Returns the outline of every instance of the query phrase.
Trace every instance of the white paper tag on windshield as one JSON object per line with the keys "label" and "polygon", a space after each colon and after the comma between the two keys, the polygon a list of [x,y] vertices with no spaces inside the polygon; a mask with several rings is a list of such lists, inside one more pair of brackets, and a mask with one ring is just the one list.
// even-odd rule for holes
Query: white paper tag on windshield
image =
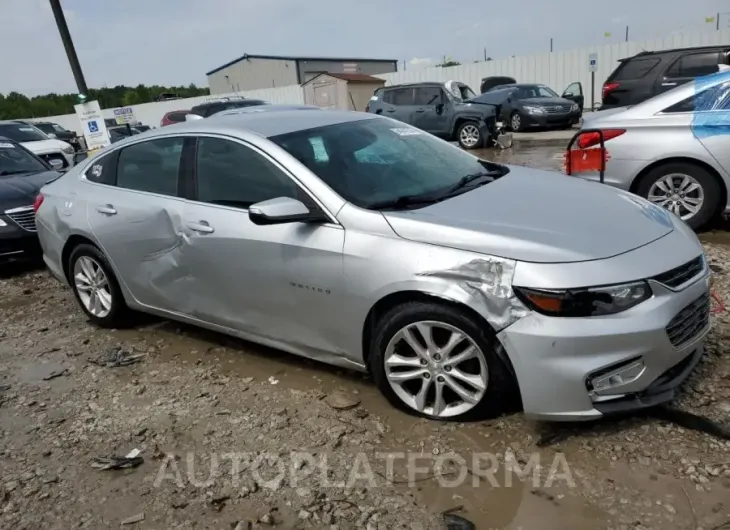
{"label": "white paper tag on windshield", "polygon": [[414,128],[407,127],[409,128],[394,128],[390,130],[392,131],[400,136],[413,136],[420,135],[423,133],[419,130]]}
{"label": "white paper tag on windshield", "polygon": [[19,129],[20,131],[29,132],[34,132],[35,130],[34,128],[30,127],[20,127]]}
{"label": "white paper tag on windshield", "polygon": [[14,145],[10,143],[0,142],[0,148],[5,148],[12,149],[16,147]]}

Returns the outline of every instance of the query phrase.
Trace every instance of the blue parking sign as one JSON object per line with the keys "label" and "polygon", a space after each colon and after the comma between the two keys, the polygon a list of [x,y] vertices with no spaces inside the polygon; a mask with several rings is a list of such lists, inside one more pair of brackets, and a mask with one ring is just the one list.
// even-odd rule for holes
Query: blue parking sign
{"label": "blue parking sign", "polygon": [[88,124],[89,131],[92,133],[98,132],[100,130],[96,121],[89,121]]}

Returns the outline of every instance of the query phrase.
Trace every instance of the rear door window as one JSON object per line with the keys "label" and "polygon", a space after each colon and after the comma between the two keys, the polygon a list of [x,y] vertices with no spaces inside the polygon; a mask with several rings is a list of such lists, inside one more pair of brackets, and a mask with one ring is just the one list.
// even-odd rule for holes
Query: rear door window
{"label": "rear door window", "polygon": [[181,157],[184,141],[184,137],[175,137],[151,140],[139,143],[124,148],[120,151],[118,159],[116,185],[121,188],[170,196],[177,196]]}
{"label": "rear door window", "polygon": [[429,86],[419,87],[415,89],[414,104],[417,105],[436,105],[442,102],[442,91],[441,87]]}
{"label": "rear door window", "polygon": [[717,51],[710,52],[696,53],[683,55],[676,60],[668,69],[666,75],[667,78],[692,78],[717,73],[720,57]]}
{"label": "rear door window", "polygon": [[414,92],[413,88],[400,88],[398,89],[388,90],[384,95],[384,102],[397,106],[414,105]]}
{"label": "rear door window", "polygon": [[614,73],[610,80],[613,81],[624,81],[640,79],[647,75],[651,71],[660,63],[660,58],[643,58],[633,59],[623,62]]}

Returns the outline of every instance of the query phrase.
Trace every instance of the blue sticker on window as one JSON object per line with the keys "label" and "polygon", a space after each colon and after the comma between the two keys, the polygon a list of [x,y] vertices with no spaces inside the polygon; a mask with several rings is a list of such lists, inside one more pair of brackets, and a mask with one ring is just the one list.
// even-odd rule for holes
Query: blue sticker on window
{"label": "blue sticker on window", "polygon": [[730,135],[730,71],[722,71],[715,74],[700,77],[694,80],[694,107],[691,125],[691,130],[694,136],[699,139],[720,135]]}

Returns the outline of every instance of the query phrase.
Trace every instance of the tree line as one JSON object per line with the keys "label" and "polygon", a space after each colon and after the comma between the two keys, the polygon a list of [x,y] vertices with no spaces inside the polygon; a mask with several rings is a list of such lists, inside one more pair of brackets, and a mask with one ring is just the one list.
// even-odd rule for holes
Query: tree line
{"label": "tree line", "polygon": [[[62,94],[51,93],[39,96],[29,97],[17,92],[11,92],[6,95],[0,94],[0,119],[40,118],[44,117],[74,113],[74,105],[78,103],[78,93]],[[156,85],[152,86],[146,86],[141,84],[135,87],[129,87],[121,85],[110,88],[90,89],[87,95],[87,101],[97,100],[102,108],[112,108],[152,102],[162,94],[173,94],[183,98],[195,97],[209,94],[209,88],[201,88],[194,85],[165,87]]]}

